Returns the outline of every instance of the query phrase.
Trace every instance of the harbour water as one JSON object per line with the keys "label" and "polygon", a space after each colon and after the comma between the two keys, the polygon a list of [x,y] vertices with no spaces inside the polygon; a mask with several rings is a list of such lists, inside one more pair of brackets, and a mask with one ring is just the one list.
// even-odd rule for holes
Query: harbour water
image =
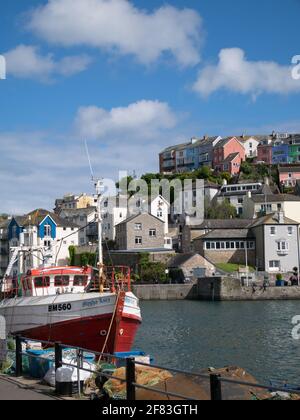
{"label": "harbour water", "polygon": [[141,302],[143,317],[143,323],[136,340],[135,347],[144,349],[155,358],[155,362],[167,366],[197,371],[209,367],[239,366],[244,368],[260,381],[267,382],[271,379],[284,380],[300,385],[300,340],[293,339],[292,334],[293,325],[292,318],[300,313],[300,301],[244,302],[223,302],[218,303],[194,301],[169,301],[153,302]]}

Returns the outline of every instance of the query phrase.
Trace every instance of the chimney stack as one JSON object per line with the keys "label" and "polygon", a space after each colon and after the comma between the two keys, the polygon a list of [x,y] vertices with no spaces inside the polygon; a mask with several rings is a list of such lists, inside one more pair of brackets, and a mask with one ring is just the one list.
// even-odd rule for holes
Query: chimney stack
{"label": "chimney stack", "polygon": [[278,220],[279,224],[284,224],[285,220],[284,219],[284,213],[283,211],[279,211],[278,214]]}

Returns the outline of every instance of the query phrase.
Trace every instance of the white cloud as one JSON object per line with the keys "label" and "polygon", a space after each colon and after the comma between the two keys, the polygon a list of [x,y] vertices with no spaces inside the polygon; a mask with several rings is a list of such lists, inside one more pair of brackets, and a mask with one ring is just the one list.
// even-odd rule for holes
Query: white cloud
{"label": "white cloud", "polygon": [[221,89],[225,89],[234,92],[244,94],[250,94],[254,97],[262,93],[287,94],[300,92],[300,83],[292,78],[292,68],[289,66],[282,66],[275,62],[267,61],[247,61],[244,50],[237,48],[225,49],[220,51],[218,64],[207,66],[199,72],[198,79],[194,86],[194,90],[204,96],[208,96]]}
{"label": "white cloud", "polygon": [[55,60],[52,54],[42,55],[39,51],[38,47],[29,45],[19,45],[14,49],[9,51],[4,54],[7,64],[7,71],[8,77],[11,75],[17,78],[28,79],[32,79],[46,81],[50,80],[55,75],[70,76],[83,71],[87,69],[92,59],[84,55],[78,56],[69,56],[59,60]]}
{"label": "white cloud", "polygon": [[106,136],[108,141],[113,135],[120,134],[124,136],[139,137],[141,140],[150,138],[160,131],[173,128],[176,124],[176,116],[170,108],[168,104],[157,101],[148,101],[144,100],[131,104],[127,107],[114,108],[109,111],[93,106],[79,108],[76,120],[76,126],[80,134],[84,137],[95,139],[102,139]]}
{"label": "white cloud", "polygon": [[48,0],[46,5],[36,8],[30,15],[28,26],[33,32],[49,42],[67,47],[84,45],[99,48],[124,55],[130,54],[135,56],[139,61],[145,64],[153,63],[165,53],[171,53],[180,65],[184,66],[195,65],[200,61],[199,48],[203,40],[202,27],[202,20],[199,14],[191,9],[178,9],[172,6],[165,5],[151,13],[136,7],[127,0]]}
{"label": "white cloud", "polygon": [[[17,213],[27,212],[39,207],[50,209],[54,207],[55,199],[68,192],[93,192],[93,186],[90,181],[89,165],[81,132],[75,131],[72,126],[70,132],[61,134],[50,132],[0,132],[0,153],[1,157],[0,174],[0,193],[1,197],[0,212]],[[82,128],[89,140],[88,144],[95,175],[118,180],[118,170],[136,171],[141,174],[150,171],[158,172],[158,153],[170,143],[170,137],[175,143],[181,141],[177,137],[179,128],[176,124],[176,119],[168,105],[153,101],[141,101],[124,108],[115,108],[109,111],[102,110],[98,108],[81,108],[76,118],[77,126]]]}

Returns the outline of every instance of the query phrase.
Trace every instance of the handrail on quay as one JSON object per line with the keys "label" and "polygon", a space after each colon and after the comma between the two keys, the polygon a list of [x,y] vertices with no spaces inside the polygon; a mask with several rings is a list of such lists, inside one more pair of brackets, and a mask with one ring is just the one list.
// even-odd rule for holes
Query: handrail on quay
{"label": "handrail on quay", "polygon": [[[158,394],[181,399],[186,400],[196,401],[196,399],[187,396],[142,385],[136,382],[136,367],[139,366],[149,367],[150,364],[137,361],[133,358],[123,357],[97,352],[79,347],[66,345],[59,342],[55,342],[36,340],[19,335],[15,335],[14,338],[16,342],[16,377],[20,377],[23,375],[22,356],[26,355],[28,358],[45,359],[45,357],[35,355],[31,355],[22,351],[22,343],[28,341],[40,343],[44,345],[54,347],[55,357],[55,371],[64,366],[73,367],[78,369],[78,376],[80,375],[80,370],[96,374],[99,378],[114,379],[126,383],[127,401],[136,401],[136,390],[141,389],[151,391]],[[150,367],[157,369],[164,370],[175,373],[208,380],[210,385],[210,393],[211,401],[223,401],[222,384],[227,384],[243,386],[257,389],[266,390],[270,392],[278,392],[294,394],[300,396],[300,389],[298,390],[240,381],[222,377],[220,374],[212,373],[207,375],[153,364]],[[87,369],[80,365],[84,352],[88,352],[107,360],[121,360],[125,361],[126,367],[126,379],[116,377],[104,372],[97,372],[93,370]],[[76,360],[78,364],[75,365],[63,362],[63,349],[73,349],[77,351]],[[57,394],[59,395],[59,387],[57,382],[55,388]],[[81,391],[79,385],[79,396]],[[80,383],[80,376],[78,380]]]}

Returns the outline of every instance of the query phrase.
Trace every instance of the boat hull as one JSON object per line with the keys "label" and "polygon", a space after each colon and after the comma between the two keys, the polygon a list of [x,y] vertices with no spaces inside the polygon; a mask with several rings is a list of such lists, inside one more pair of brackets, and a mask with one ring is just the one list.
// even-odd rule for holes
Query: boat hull
{"label": "boat hull", "polygon": [[114,316],[117,303],[117,294],[100,294],[96,293],[77,295],[68,294],[53,297],[27,298],[21,298],[9,299],[0,303],[0,314],[6,318],[7,332],[11,334],[20,334],[27,338],[37,340],[49,342],[60,342],[66,345],[84,348],[92,351],[109,353],[130,351],[134,342],[136,334],[141,322],[140,310],[137,298],[131,293],[126,293],[121,313],[119,317]]}

